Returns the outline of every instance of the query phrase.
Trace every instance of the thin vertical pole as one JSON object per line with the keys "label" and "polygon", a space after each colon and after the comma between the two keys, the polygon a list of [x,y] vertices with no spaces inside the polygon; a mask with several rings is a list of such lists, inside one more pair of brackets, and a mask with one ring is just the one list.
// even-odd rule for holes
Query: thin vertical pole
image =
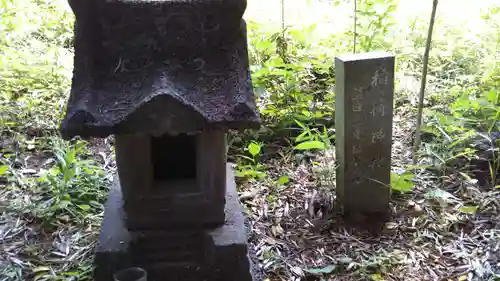
{"label": "thin vertical pole", "polygon": [[412,159],[413,165],[417,165],[417,152],[420,145],[421,137],[421,130],[423,110],[423,105],[425,92],[426,80],[428,69],[429,54],[430,52],[432,36],[438,2],[438,0],[434,0],[428,32],[426,47],[424,54],[423,61],[423,66],[419,98],[418,109],[415,141],[414,145]]}
{"label": "thin vertical pole", "polygon": [[282,32],[285,28],[285,7],[284,0],[281,0],[281,18]]}
{"label": "thin vertical pole", "polygon": [[357,31],[357,0],[354,0],[354,24],[353,41],[353,53],[356,53],[356,49]]}

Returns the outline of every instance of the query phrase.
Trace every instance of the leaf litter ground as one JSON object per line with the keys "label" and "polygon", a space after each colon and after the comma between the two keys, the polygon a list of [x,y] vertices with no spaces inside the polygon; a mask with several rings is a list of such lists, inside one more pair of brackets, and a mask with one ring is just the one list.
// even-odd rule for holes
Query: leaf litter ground
{"label": "leaf litter ground", "polygon": [[[391,203],[391,219],[385,223],[381,232],[374,233],[368,228],[358,226],[370,224],[362,218],[354,224],[347,224],[335,210],[334,193],[330,187],[334,186],[334,152],[330,151],[315,158],[316,166],[298,164],[282,159],[274,159],[267,165],[277,179],[282,175],[289,175],[290,181],[287,186],[276,187],[275,183],[246,183],[242,185],[242,200],[250,217],[252,233],[251,242],[256,251],[259,262],[269,280],[496,280],[500,273],[500,191],[480,188],[473,182],[463,180],[453,174],[440,177],[421,169],[414,178],[415,187],[413,191],[404,195],[393,193]],[[406,120],[416,120],[410,111],[399,107],[394,118],[393,166],[395,172],[402,171],[411,162],[411,142],[415,124]],[[478,206],[474,214],[467,214],[467,206]]]}
{"label": "leaf litter ground", "polygon": [[[500,269],[500,191],[479,187],[474,181],[467,181],[454,174],[437,176],[425,170],[420,170],[414,178],[415,190],[406,194],[393,194],[391,202],[391,218],[378,234],[357,226],[370,224],[359,217],[357,224],[348,224],[335,212],[334,177],[334,151],[327,151],[306,162],[297,163],[292,153],[286,153],[265,163],[270,180],[240,182],[240,197],[249,219],[249,240],[267,280],[497,280]],[[0,280],[51,280],[56,276],[66,280],[91,280],[91,262],[103,211],[96,211],[80,222],[76,222],[67,215],[51,218],[49,226],[32,216],[27,207],[40,204],[41,195],[31,189],[22,187],[27,178],[36,178],[41,169],[51,165],[53,156],[31,150],[16,155],[22,164],[16,166],[15,173],[6,181],[0,181],[4,187],[0,193],[0,237],[2,254],[0,258]],[[402,107],[396,109],[394,121],[393,171],[401,171],[409,162],[409,154],[414,124],[407,121],[415,119],[410,111]],[[92,154],[111,173],[115,170],[111,142],[97,140],[90,143]],[[27,140],[16,143],[10,139],[2,139],[2,148],[27,145]],[[285,174],[291,180],[283,185],[275,182]],[[475,213],[468,214],[466,206],[474,206]]]}

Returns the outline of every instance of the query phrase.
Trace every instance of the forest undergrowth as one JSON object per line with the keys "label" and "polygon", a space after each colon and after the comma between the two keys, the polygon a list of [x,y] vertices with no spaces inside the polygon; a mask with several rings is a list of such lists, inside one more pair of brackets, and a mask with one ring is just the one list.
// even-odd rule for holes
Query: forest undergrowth
{"label": "forest undergrowth", "polygon": [[[255,250],[257,262],[269,280],[500,280],[500,29],[500,5],[486,9],[481,17],[487,27],[474,33],[438,22],[432,45],[426,93],[422,139],[417,165],[412,165],[411,148],[414,140],[418,93],[428,22],[428,18],[415,18],[408,22],[396,22],[393,17],[398,2],[370,0],[358,5],[356,32],[356,52],[383,50],[393,52],[397,57],[394,113],[391,188],[391,218],[378,234],[345,222],[336,212],[335,187],[335,74],[333,61],[336,55],[353,51],[353,27],[320,40],[314,39],[315,25],[300,30],[291,26],[283,30],[271,30],[268,26],[252,21],[247,22],[253,86],[263,122],[261,129],[229,133],[229,160],[234,163],[240,197],[249,220],[251,245]],[[116,172],[112,138],[63,141],[58,130],[71,81],[73,58],[73,14],[57,2],[45,0],[0,0],[0,280],[91,280],[93,251],[98,235],[108,188]],[[369,225],[361,216],[359,225]]]}

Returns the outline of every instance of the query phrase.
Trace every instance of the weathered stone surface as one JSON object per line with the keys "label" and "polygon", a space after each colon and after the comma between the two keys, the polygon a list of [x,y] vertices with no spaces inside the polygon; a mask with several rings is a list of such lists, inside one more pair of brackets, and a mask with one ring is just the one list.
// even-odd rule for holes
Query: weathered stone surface
{"label": "weathered stone surface", "polygon": [[233,173],[229,164],[227,170],[228,177],[227,181],[226,206],[225,204],[226,222],[222,227],[214,229],[209,233],[212,243],[214,258],[217,262],[213,268],[212,279],[219,281],[231,281],[235,280],[242,281],[252,281],[262,280],[258,270],[249,255],[251,253],[248,248],[247,237],[247,233],[245,225],[245,218],[243,214],[243,208],[239,202]]}
{"label": "weathered stone surface", "polygon": [[346,213],[377,213],[386,214],[389,208],[391,160],[394,80],[394,56],[386,53],[360,53],[362,54],[346,55],[337,57],[335,62],[336,78],[336,156],[338,164],[336,176],[336,189],[338,197]]}
{"label": "weathered stone surface", "polygon": [[126,224],[127,228],[132,230],[147,229],[173,229],[189,227],[197,228],[204,227],[216,227],[224,224],[225,218],[225,214],[223,210],[221,211],[213,205],[203,202],[197,201],[198,204],[181,204],[183,203],[169,204],[167,203],[161,207],[150,209],[144,205],[141,210],[137,209],[141,207],[130,207],[126,220]]}
{"label": "weathered stone surface", "polygon": [[131,267],[132,263],[132,258],[129,253],[129,248],[131,241],[131,236],[126,228],[124,219],[125,213],[121,207],[123,203],[122,196],[119,186],[113,184],[109,192],[108,199],[105,205],[105,215],[101,226],[101,230],[95,256],[94,262],[96,266],[94,273],[95,280],[104,281],[111,281],[115,271]]}
{"label": "weathered stone surface", "polygon": [[105,137],[111,134],[139,133],[160,134],[164,132],[176,133],[200,131],[208,127],[240,129],[259,126],[260,119],[256,109],[248,66],[248,55],[245,23],[242,17],[246,7],[246,0],[166,0],[162,1],[90,0],[69,0],[76,17],[74,70],[71,91],[61,129],[64,138],[93,136]]}
{"label": "weathered stone surface", "polygon": [[148,281],[181,281],[196,281],[200,280],[213,281],[259,281],[263,279],[249,257],[249,250],[247,246],[247,237],[242,208],[238,200],[234,178],[230,165],[227,165],[227,180],[225,213],[226,221],[224,225],[218,228],[212,229],[193,228],[157,231],[131,231],[125,228],[122,196],[118,183],[112,186],[106,206],[106,211],[96,255],[95,281],[111,281],[112,272],[126,267],[137,266],[145,268],[148,272]]}
{"label": "weathered stone surface", "polygon": [[[224,209],[226,181],[226,141],[225,132],[221,130],[206,130],[201,133],[192,135],[192,145],[185,146],[174,144],[178,141],[170,141],[181,136],[161,138],[152,143],[152,136],[136,134],[116,136],[116,159],[121,190],[124,196],[125,204],[124,208],[127,214],[127,228],[132,229],[148,229],[206,226],[218,226],[224,224]],[[177,178],[180,173],[178,166],[188,170],[187,177]],[[181,142],[186,142],[187,138],[180,138]]]}

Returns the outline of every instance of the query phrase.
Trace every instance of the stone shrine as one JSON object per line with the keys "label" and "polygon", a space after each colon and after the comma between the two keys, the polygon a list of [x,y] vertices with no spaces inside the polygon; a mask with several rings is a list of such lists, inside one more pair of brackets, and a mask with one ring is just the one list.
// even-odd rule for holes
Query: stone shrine
{"label": "stone shrine", "polygon": [[259,128],[260,118],[256,109],[250,77],[245,22],[242,17],[246,7],[246,0],[68,0],[76,17],[74,67],[71,91],[61,129],[63,137],[67,139],[77,136],[84,138],[114,135],[118,175],[110,190],[95,259],[95,281],[110,281],[114,272],[129,267],[142,267],[147,271],[148,281],[202,280],[217,281],[255,281],[248,252],[242,207],[238,201],[232,170],[226,161],[226,132],[230,129]]}
{"label": "stone shrine", "polygon": [[381,52],[368,52],[370,53],[349,54],[338,56],[335,61],[336,83],[336,158],[337,162],[336,183],[337,196],[346,215],[364,215],[382,220],[387,217],[389,209],[391,161],[394,82],[395,57],[389,53]]}

